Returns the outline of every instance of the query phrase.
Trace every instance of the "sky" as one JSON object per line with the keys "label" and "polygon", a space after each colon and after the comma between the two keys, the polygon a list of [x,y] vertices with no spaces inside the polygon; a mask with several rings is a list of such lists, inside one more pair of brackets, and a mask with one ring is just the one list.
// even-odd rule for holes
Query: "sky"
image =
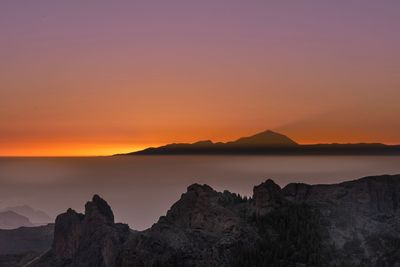
{"label": "sky", "polygon": [[0,156],[26,156],[105,155],[131,151],[172,142],[193,142],[199,140],[227,141],[268,129],[284,133],[300,143],[363,142],[380,142],[400,145],[399,101],[400,97],[400,1],[394,0],[280,1],[238,0],[166,1],[40,0],[34,1],[6,0],[0,3]]}

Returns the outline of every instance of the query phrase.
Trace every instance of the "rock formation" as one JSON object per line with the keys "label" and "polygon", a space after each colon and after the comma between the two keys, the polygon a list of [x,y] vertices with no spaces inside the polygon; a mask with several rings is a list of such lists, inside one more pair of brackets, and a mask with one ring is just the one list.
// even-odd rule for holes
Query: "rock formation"
{"label": "rock formation", "polygon": [[280,186],[270,179],[259,185],[254,187],[253,192],[253,197],[257,215],[261,215],[261,216],[266,214],[270,211],[281,206],[285,201],[282,194],[281,195],[281,190]]}
{"label": "rock formation", "polygon": [[117,258],[118,254],[122,248],[122,244],[129,238],[130,232],[129,227],[124,224],[114,224],[114,216],[109,205],[101,198],[96,194],[85,206],[85,215],[78,213],[71,209],[57,217],[55,227],[53,244],[50,252],[45,255],[39,260],[33,263],[32,266],[108,266],[112,267],[117,266]]}
{"label": "rock formation", "polygon": [[108,204],[96,194],[86,205],[84,215],[71,210],[57,217],[52,249],[28,266],[102,266],[106,267],[129,266],[323,266],[399,266],[400,260],[400,175],[391,176],[368,177],[353,181],[331,185],[290,184],[282,189],[271,180],[254,187],[253,197],[248,199],[227,191],[217,192],[207,185],[196,184],[189,186],[187,190],[163,217],[150,228],[142,232],[130,230],[127,225],[114,223],[114,216]]}

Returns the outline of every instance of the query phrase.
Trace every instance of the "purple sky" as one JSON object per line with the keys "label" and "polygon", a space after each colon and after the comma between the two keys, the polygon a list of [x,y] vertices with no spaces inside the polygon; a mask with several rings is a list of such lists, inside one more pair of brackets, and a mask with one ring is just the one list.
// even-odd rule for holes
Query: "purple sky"
{"label": "purple sky", "polygon": [[146,146],[179,141],[193,141],[202,139],[227,140],[270,128],[287,134],[300,142],[375,142],[400,143],[400,126],[398,122],[400,91],[400,1],[217,1],[53,1],[27,1],[8,0],[0,2],[0,155],[17,155],[106,154],[128,151]]}

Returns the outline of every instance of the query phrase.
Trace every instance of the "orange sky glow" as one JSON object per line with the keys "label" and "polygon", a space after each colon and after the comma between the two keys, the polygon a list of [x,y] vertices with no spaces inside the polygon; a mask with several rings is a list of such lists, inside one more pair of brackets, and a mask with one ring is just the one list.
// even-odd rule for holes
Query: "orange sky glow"
{"label": "orange sky glow", "polygon": [[123,2],[116,5],[101,0],[95,6],[79,1],[63,1],[59,3],[45,0],[46,4],[8,2],[0,3],[0,43],[0,156],[75,156],[106,155],[133,151],[174,142],[194,142],[199,140],[228,141],[269,129],[283,133],[300,143],[363,142],[379,142],[400,145],[400,125],[398,118],[400,111],[400,63],[399,3],[387,0],[385,4],[365,0],[361,6],[347,1],[296,3],[250,1],[245,3],[238,1],[225,2],[203,1],[189,4],[185,1],[153,4],[148,1]]}

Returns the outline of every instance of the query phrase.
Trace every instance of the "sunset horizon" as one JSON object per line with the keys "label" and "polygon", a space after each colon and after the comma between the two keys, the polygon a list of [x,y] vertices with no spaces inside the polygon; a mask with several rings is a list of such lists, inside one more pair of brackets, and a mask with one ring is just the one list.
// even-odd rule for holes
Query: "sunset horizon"
{"label": "sunset horizon", "polygon": [[312,2],[287,4],[253,2],[243,6],[239,1],[214,3],[210,1],[192,4],[175,1],[169,3],[125,2],[114,5],[104,2],[95,4],[63,1],[59,3],[43,0],[42,4],[28,3],[1,3],[0,22],[2,49],[0,67],[1,92],[0,99],[0,155],[102,155],[175,142],[193,142],[204,139],[226,141],[265,129],[271,129],[287,134],[302,143],[331,143],[376,142],[399,144],[398,101],[400,97],[398,68],[400,39],[396,27],[400,22],[397,12],[398,4],[389,0],[381,4],[368,0],[362,5],[347,2],[327,3]]}
{"label": "sunset horizon", "polygon": [[400,0],[291,0],[204,0],[198,1],[176,0],[91,0],[2,0],[0,7],[0,267],[300,267],[400,267]]}
{"label": "sunset horizon", "polygon": [[[7,154],[7,149],[1,150],[0,151],[5,154],[0,154],[0,157],[74,157],[109,156],[117,154],[135,152],[143,150],[147,148],[164,146],[165,145],[176,143],[189,143],[187,144],[208,140],[214,142],[227,142],[234,141],[240,138],[253,135],[270,129],[255,132],[247,132],[241,135],[228,135],[223,138],[208,138],[203,135],[203,138],[197,138],[194,136],[184,139],[172,139],[164,142],[143,144],[128,143],[124,144],[114,143],[76,143],[72,142],[66,144],[62,142],[50,144],[45,144],[37,143],[24,145],[22,142],[21,147],[19,150],[17,146],[13,146],[13,150]],[[285,135],[294,140],[298,143],[303,145],[320,144],[374,144],[376,143],[388,145],[399,145],[400,143],[383,142],[373,138],[364,140],[355,138],[351,139],[341,138],[331,139],[335,141],[329,141],[325,139],[315,139],[315,141],[307,139],[301,140],[292,135],[288,135],[281,131],[273,130],[275,132]]]}

